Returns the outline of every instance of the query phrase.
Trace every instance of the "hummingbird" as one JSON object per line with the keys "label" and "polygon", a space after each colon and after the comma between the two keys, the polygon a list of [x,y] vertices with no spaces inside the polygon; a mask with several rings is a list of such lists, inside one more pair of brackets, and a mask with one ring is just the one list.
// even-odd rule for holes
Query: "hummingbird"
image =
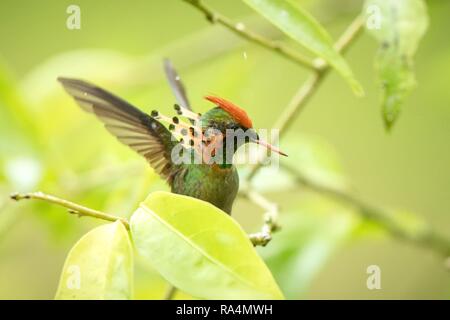
{"label": "hummingbird", "polygon": [[[277,148],[260,139],[254,128],[251,120],[245,111],[233,103],[217,96],[208,95],[204,98],[216,106],[203,114],[194,112],[189,102],[184,85],[170,61],[166,59],[164,63],[164,69],[170,86],[178,103],[173,106],[178,116],[168,117],[155,110],[147,114],[121,98],[91,83],[77,79],[61,77],[57,79],[82,109],[95,115],[104,125],[106,129],[120,141],[144,157],[150,165],[170,186],[171,192],[196,198],[208,202],[230,215],[239,188],[239,177],[235,166],[226,151],[231,149],[231,155],[244,143],[256,143],[282,155],[288,156]],[[230,134],[237,130],[244,133],[245,138],[236,143],[236,138]],[[177,154],[187,156],[188,161],[181,161]],[[212,158],[221,160],[212,162]],[[188,119],[183,121],[180,117]]]}

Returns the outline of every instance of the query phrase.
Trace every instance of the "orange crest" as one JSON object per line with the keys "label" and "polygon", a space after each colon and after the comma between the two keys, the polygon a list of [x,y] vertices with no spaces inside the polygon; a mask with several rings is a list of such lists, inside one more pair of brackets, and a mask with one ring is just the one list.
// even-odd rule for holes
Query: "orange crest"
{"label": "orange crest", "polygon": [[251,119],[250,119],[245,111],[231,102],[219,97],[213,96],[205,96],[205,99],[212,102],[216,104],[221,108],[226,111],[239,123],[246,128],[252,128],[253,126]]}

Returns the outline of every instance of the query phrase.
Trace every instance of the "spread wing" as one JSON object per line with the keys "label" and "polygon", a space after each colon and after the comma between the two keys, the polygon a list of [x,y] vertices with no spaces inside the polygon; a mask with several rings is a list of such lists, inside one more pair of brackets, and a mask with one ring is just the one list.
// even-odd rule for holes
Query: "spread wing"
{"label": "spread wing", "polygon": [[157,120],[146,114],[122,99],[101,88],[81,80],[59,77],[58,81],[63,85],[65,89],[85,111],[95,114],[104,124],[107,130],[119,139],[118,140],[130,147],[146,158],[156,172],[166,179],[170,179],[175,166],[171,160],[171,150],[178,142],[166,128]]}

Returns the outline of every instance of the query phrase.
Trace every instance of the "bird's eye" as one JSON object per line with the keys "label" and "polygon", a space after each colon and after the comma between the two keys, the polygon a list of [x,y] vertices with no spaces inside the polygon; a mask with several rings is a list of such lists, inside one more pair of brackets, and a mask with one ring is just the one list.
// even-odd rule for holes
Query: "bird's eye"
{"label": "bird's eye", "polygon": [[259,140],[259,137],[257,133],[254,129],[250,128],[249,128],[245,130],[246,135],[245,136],[245,143],[252,142]]}

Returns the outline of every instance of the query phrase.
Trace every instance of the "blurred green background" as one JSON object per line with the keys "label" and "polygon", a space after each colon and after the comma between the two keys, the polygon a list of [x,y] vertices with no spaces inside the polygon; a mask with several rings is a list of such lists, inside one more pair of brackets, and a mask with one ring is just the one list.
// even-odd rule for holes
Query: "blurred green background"
{"label": "blurred green background", "polygon": [[[201,97],[212,92],[228,98],[247,109],[256,127],[269,129],[308,74],[304,69],[264,49],[247,43],[219,26],[211,26],[199,12],[180,0],[50,1],[1,0],[0,8],[0,299],[53,299],[66,253],[81,235],[102,222],[68,215],[61,209],[44,203],[12,202],[7,196],[14,191],[42,190],[116,215],[129,216],[149,191],[168,189],[140,157],[111,137],[94,118],[81,111],[56,82],[57,75],[83,78],[109,89],[148,112],[155,107],[169,115],[174,100],[162,72],[162,58],[170,57],[186,83],[192,103],[200,113],[210,107]],[[313,178],[334,185],[344,185],[364,199],[378,205],[413,213],[431,223],[436,230],[450,237],[450,92],[448,88],[450,69],[450,44],[448,40],[450,1],[428,1],[430,26],[416,57],[416,73],[419,85],[408,100],[392,133],[385,132],[381,118],[379,90],[373,68],[376,43],[365,33],[345,56],[367,92],[364,98],[355,97],[344,81],[333,72],[280,143],[292,161]],[[256,186],[281,205],[283,228],[268,246],[260,250],[288,298],[349,299],[408,298],[441,299],[450,297],[450,274],[445,270],[442,257],[430,251],[391,238],[379,228],[361,218],[347,206],[295,186],[277,173],[265,171],[256,180]],[[361,10],[362,1],[303,0],[297,1],[319,19],[335,39]],[[282,39],[282,35],[238,0],[204,0],[211,6],[236,21],[242,20],[268,36]],[[136,271],[136,298],[162,298],[166,284],[160,277],[138,261]],[[249,231],[257,231],[262,221],[261,209],[240,198],[234,208],[234,217]],[[382,273],[381,290],[368,290],[366,267],[379,264]],[[68,30],[66,9],[72,3],[81,7],[81,30]]]}

